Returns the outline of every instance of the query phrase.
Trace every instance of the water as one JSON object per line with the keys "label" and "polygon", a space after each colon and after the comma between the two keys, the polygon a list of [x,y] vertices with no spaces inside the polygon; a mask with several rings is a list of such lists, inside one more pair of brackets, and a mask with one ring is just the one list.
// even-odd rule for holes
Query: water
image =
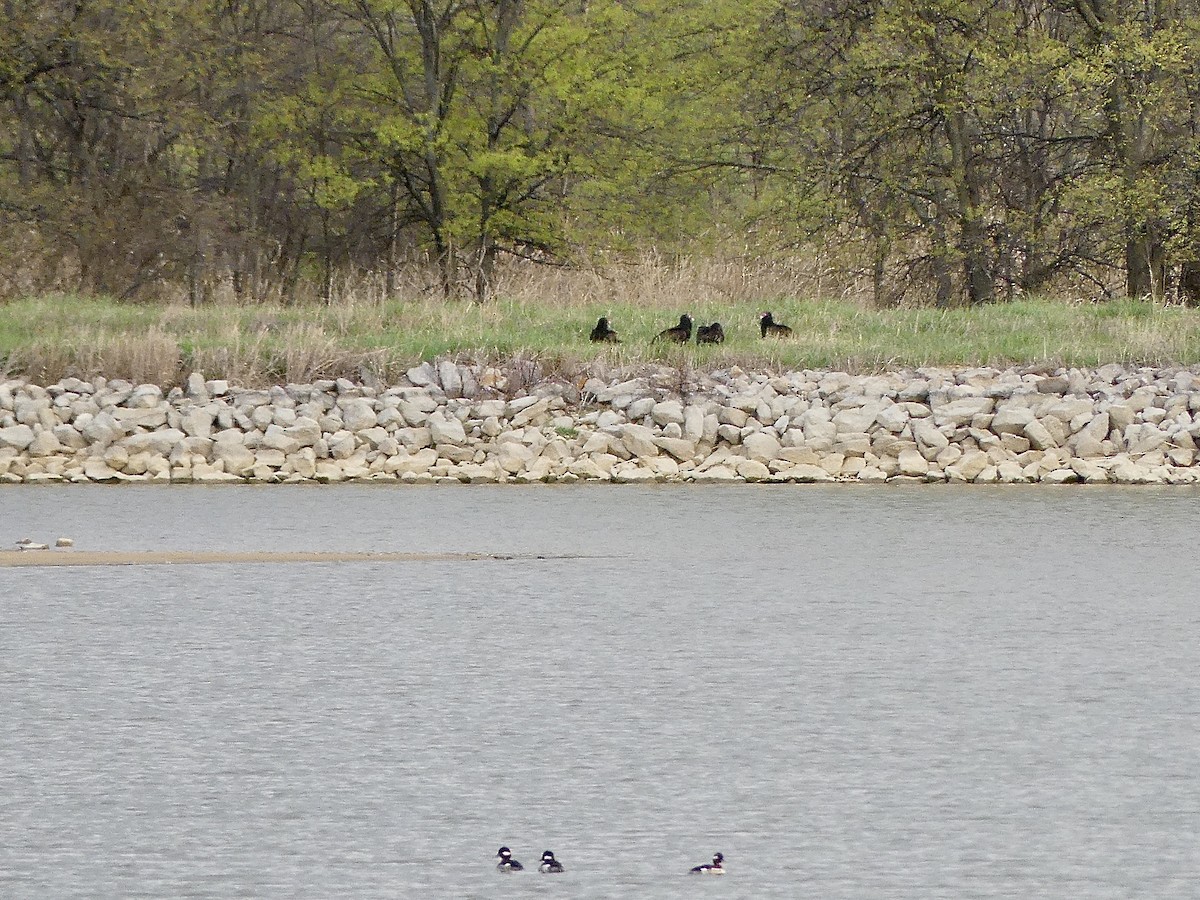
{"label": "water", "polygon": [[[1200,772],[1195,764],[1200,726],[1200,579],[1194,555],[1200,505],[1191,489],[741,487],[362,488],[7,488],[0,491],[0,543],[72,535],[80,549],[452,550],[586,558],[382,563],[0,569],[0,897],[537,897],[742,898],[1193,897],[1199,872]],[[493,855],[503,843],[531,870],[546,847],[568,867],[565,876],[497,875]],[[725,879],[690,879],[682,874],[720,849],[728,859]]]}

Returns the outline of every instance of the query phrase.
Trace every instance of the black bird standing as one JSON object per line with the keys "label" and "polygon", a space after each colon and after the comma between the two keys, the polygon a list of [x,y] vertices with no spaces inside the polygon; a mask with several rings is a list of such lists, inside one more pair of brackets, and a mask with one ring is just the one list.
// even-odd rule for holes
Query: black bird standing
{"label": "black bird standing", "polygon": [[678,343],[685,343],[689,341],[691,337],[693,326],[693,321],[691,316],[685,313],[680,318],[678,325],[661,331],[654,339],[654,341],[663,340]]}
{"label": "black bird standing", "polygon": [[725,336],[722,325],[717,321],[708,326],[702,325],[697,329],[696,340],[697,344],[719,344],[724,342]]}
{"label": "black bird standing", "polygon": [[769,336],[776,337],[789,337],[792,333],[792,329],[785,325],[775,322],[771,311],[765,311],[760,316],[760,321],[761,337],[765,338]]}
{"label": "black bird standing", "polygon": [[621,343],[616,331],[610,328],[607,317],[600,317],[590,334],[590,341],[595,342]]}

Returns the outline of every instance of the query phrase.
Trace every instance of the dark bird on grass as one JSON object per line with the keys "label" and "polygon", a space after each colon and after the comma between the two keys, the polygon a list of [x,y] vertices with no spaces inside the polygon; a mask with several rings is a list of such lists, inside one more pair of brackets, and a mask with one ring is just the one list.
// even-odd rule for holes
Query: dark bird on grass
{"label": "dark bird on grass", "polygon": [[708,326],[702,325],[697,329],[696,340],[697,344],[719,344],[724,342],[725,336],[722,325],[717,321]]}
{"label": "dark bird on grass", "polygon": [[791,336],[792,332],[791,328],[785,325],[775,322],[771,311],[765,311],[760,316],[760,321],[761,337],[765,338],[769,336],[782,338]]}
{"label": "dark bird on grass", "polygon": [[607,317],[600,317],[590,334],[590,341],[595,342],[621,343],[616,331],[610,328]]}
{"label": "dark bird on grass", "polygon": [[655,342],[662,340],[677,343],[685,343],[689,341],[691,337],[693,326],[693,321],[690,315],[684,313],[680,318],[678,325],[661,331],[654,339]]}

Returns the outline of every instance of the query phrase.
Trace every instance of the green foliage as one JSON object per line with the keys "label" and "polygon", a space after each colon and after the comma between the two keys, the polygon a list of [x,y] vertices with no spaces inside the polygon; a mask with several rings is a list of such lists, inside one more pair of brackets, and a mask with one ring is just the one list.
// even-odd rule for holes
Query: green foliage
{"label": "green foliage", "polygon": [[396,273],[405,258],[429,259],[441,297],[495,298],[497,260],[508,254],[555,264],[601,263],[650,246],[668,255],[736,247],[748,255],[819,251],[844,284],[863,284],[879,307],[930,300],[941,308],[1053,291],[1200,299],[1200,2],[906,0],[338,0],[200,4],[174,0],[12,0],[0,29],[0,276],[24,285],[35,279],[130,298],[185,290],[199,304],[227,285],[240,297],[292,297],[310,276],[332,302],[339,276],[369,269]]}

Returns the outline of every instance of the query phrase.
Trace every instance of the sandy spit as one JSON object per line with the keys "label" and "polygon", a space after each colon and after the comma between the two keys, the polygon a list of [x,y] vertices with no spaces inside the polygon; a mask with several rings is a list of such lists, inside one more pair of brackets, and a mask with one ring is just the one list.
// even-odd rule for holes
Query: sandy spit
{"label": "sandy spit", "polygon": [[433,552],[281,551],[112,551],[15,550],[0,552],[0,567],[92,566],[255,563],[331,563],[463,561],[534,559],[546,557],[474,553]]}

